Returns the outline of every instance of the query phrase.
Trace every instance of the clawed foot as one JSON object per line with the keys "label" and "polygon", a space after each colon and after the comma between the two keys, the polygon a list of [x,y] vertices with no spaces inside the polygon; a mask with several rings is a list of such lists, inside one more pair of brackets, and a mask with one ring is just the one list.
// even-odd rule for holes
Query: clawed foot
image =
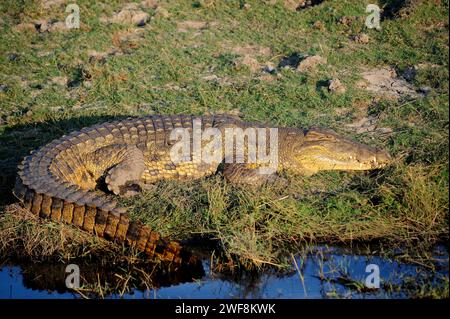
{"label": "clawed foot", "polygon": [[140,181],[139,182],[140,173],[132,170],[128,167],[124,167],[123,165],[118,165],[110,170],[108,174],[105,179],[108,190],[117,195],[128,197],[136,195],[142,191],[142,187]]}

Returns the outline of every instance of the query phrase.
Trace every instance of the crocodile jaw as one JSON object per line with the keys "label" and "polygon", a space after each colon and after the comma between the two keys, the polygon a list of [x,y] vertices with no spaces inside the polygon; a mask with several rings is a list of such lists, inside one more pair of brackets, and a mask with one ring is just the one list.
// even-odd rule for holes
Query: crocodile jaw
{"label": "crocodile jaw", "polygon": [[305,134],[305,139],[301,147],[297,154],[299,163],[309,175],[324,170],[370,170],[383,168],[391,162],[391,158],[389,154],[382,150],[368,146],[338,135],[334,132],[329,130],[313,128]]}

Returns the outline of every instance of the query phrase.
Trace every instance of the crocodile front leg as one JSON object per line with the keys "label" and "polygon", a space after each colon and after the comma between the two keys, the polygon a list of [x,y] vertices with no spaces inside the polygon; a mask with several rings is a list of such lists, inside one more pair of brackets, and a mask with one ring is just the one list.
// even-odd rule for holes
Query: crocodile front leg
{"label": "crocodile front leg", "polygon": [[[88,155],[85,164],[85,168],[96,182],[103,176],[105,176],[105,182],[108,190],[117,195],[128,196],[137,194],[140,186],[142,175],[145,169],[145,164],[143,152],[134,145],[126,144],[112,144],[100,148]],[[135,189],[137,184],[137,190]]]}
{"label": "crocodile front leg", "polygon": [[108,171],[105,181],[108,189],[116,195],[129,196],[135,195],[139,192],[142,175],[145,169],[145,162],[143,153],[134,145],[125,145],[122,157],[122,161]]}

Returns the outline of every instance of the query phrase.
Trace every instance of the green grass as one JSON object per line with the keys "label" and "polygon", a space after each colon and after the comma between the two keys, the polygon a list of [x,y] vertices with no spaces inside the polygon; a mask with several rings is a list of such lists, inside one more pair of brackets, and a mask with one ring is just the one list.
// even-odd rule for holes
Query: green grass
{"label": "green grass", "polygon": [[[0,5],[2,36],[0,43],[0,83],[8,88],[0,93],[0,160],[2,205],[14,202],[10,195],[18,162],[31,150],[67,132],[108,119],[131,115],[227,112],[238,110],[244,119],[300,127],[323,125],[368,144],[384,147],[396,158],[395,164],[380,173],[322,173],[310,178],[287,176],[291,186],[270,185],[257,190],[234,188],[219,176],[188,183],[163,182],[136,199],[123,201],[131,209],[134,217],[177,239],[190,239],[195,233],[218,239],[226,254],[232,253],[242,261],[285,263],[284,256],[302,242],[350,243],[380,241],[394,247],[422,247],[426,250],[437,242],[448,241],[448,125],[449,115],[448,92],[448,1],[439,1],[439,5],[426,1],[412,1],[408,16],[383,20],[381,32],[364,28],[365,5],[358,1],[326,1],[317,6],[296,12],[287,10],[280,1],[274,6],[250,0],[251,10],[242,10],[240,1],[168,1],[161,5],[171,13],[169,18],[155,17],[142,31],[140,40],[120,41],[120,37],[134,32],[135,27],[101,24],[99,17],[110,16],[124,5],[125,1],[110,1],[93,4],[89,1],[79,1],[82,29],[42,34],[30,31],[15,32],[14,25],[41,19],[65,19],[64,10],[57,7],[45,11],[32,1],[3,1]],[[363,70],[384,66],[394,67],[400,72],[419,63],[437,64],[419,70],[413,84],[417,87],[429,86],[432,91],[425,97],[410,101],[396,101],[374,96],[356,85]],[[286,70],[264,77],[238,65],[240,56],[235,49],[250,46],[270,49],[270,55],[251,53],[262,64],[269,61],[278,64],[282,57],[293,53],[318,54],[327,58],[328,63],[307,74]],[[345,125],[369,114],[378,116],[378,126],[392,128],[392,133],[380,134],[376,131],[357,134]],[[348,90],[342,95],[330,94],[320,83],[338,76]],[[211,28],[178,32],[178,23],[187,20],[211,22]],[[89,50],[107,51],[113,48],[122,52],[101,62],[89,61]],[[58,75],[81,84],[75,87],[60,86],[50,83]],[[369,44],[358,44],[350,38],[362,32],[369,34]],[[362,16],[350,26],[337,23],[342,16]],[[207,81],[202,78],[213,74],[224,80]],[[319,19],[324,25],[324,31],[312,26]]]}

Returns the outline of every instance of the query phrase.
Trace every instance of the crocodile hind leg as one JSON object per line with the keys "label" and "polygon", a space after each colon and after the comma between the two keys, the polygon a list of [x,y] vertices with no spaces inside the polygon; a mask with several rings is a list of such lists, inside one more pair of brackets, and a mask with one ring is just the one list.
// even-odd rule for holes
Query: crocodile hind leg
{"label": "crocodile hind leg", "polygon": [[271,171],[263,170],[255,164],[249,164],[233,163],[231,164],[225,164],[223,170],[223,174],[226,180],[236,185],[255,186],[257,187],[269,182],[269,183],[277,181],[284,181],[284,179],[278,176],[274,170]]}
{"label": "crocodile hind leg", "polygon": [[134,145],[127,145],[122,157],[122,161],[110,168],[106,176],[105,181],[108,189],[116,195],[129,196],[137,195],[141,189],[141,181],[142,175],[145,169],[145,162],[143,153]]}

